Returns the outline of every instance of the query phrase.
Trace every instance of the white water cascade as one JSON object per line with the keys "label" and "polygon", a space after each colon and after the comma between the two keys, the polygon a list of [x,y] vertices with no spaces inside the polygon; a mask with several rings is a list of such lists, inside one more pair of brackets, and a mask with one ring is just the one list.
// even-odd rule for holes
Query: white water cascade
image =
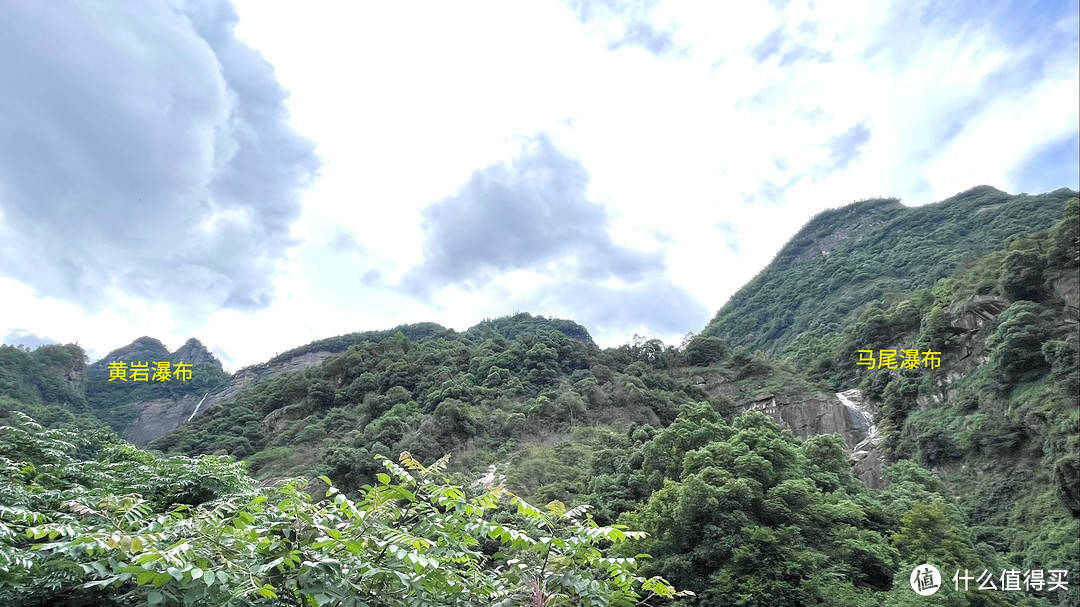
{"label": "white water cascade", "polygon": [[505,476],[501,474],[496,475],[497,465],[490,465],[487,469],[485,475],[473,483],[474,486],[478,485],[489,488],[493,486],[497,483],[501,483],[505,482]]}
{"label": "white water cascade", "polygon": [[195,409],[187,421],[190,422],[194,417],[197,413],[201,405],[205,400],[205,399],[208,395],[208,391],[201,400],[200,400]]}
{"label": "white water cascade", "polygon": [[866,451],[878,445],[881,438],[875,421],[872,414],[864,401],[860,390],[852,389],[842,392],[836,393],[837,397],[844,406],[859,419],[865,420],[868,430],[866,437],[853,448],[853,454],[862,451]]}

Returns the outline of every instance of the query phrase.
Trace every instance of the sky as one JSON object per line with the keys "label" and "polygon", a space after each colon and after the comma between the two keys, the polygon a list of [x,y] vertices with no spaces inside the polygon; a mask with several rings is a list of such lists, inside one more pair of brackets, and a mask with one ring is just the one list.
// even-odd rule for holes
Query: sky
{"label": "sky", "polygon": [[250,0],[163,0],[129,3],[98,1],[0,3],[0,222],[0,336],[6,344],[79,343],[93,361],[143,335],[158,337],[172,350],[196,336],[232,371],[319,338],[428,320],[461,331],[482,320],[521,311],[576,320],[604,347],[623,344],[637,334],[678,345],[687,332],[697,332],[816,212],[883,195],[917,206],[984,184],[1012,193],[1080,188],[1080,26],[1077,2],[903,1],[897,2],[565,0],[406,3]]}

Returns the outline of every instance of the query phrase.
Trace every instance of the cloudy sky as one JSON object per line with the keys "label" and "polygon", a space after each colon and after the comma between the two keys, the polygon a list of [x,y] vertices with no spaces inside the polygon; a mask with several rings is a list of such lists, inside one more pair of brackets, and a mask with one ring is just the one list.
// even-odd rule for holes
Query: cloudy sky
{"label": "cloudy sky", "polygon": [[1031,194],[1080,184],[1077,2],[751,2],[592,0],[505,2],[275,2],[264,0],[0,2],[0,337],[8,344],[81,343],[93,360],[143,334],[160,338],[172,349],[197,336],[233,370],[317,338],[428,320],[462,330],[482,319],[523,311],[578,320],[605,346],[623,343],[636,333],[678,344],[686,331],[698,331],[735,290],[757,273],[808,218],[824,209],[875,196],[897,196],[910,206],[936,201],[980,184]]}

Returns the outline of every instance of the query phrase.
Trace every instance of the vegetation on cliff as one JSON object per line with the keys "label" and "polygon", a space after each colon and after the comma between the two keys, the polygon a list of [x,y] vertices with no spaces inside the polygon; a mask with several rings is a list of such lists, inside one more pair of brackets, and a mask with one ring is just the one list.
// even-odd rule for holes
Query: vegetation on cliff
{"label": "vegetation on cliff", "polygon": [[732,297],[716,315],[702,333],[723,338],[728,343],[775,354],[789,353],[791,344],[801,335],[826,336],[841,331],[851,315],[872,302],[920,288],[931,288],[936,281],[980,262],[987,255],[1002,248],[1009,236],[1048,228],[1061,218],[1061,208],[1077,193],[1064,188],[1039,196],[1009,195],[988,186],[979,186],[939,203],[913,208],[904,207],[895,199],[870,200],[823,212],[811,220],[778,253],[771,264]]}

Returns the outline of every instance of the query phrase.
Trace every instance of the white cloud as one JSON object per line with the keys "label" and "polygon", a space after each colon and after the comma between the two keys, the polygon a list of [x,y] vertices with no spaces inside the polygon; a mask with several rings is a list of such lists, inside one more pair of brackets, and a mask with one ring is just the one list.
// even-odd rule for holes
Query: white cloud
{"label": "white cloud", "polygon": [[[1079,83],[1073,9],[1046,17],[1017,15],[1005,4],[793,2],[602,2],[583,20],[579,3],[429,3],[418,6],[242,0],[237,36],[265,55],[286,90],[293,129],[314,141],[324,163],[319,178],[303,195],[300,217],[288,225],[288,238],[301,244],[272,260],[274,301],[263,309],[196,313],[117,289],[108,308],[96,314],[41,296],[9,278],[4,314],[14,329],[93,346],[100,354],[144,333],[178,344],[191,334],[226,353],[239,367],[315,338],[428,320],[463,329],[483,318],[522,310],[583,321],[603,345],[615,345],[642,331],[674,343],[706,321],[675,327],[703,310],[713,311],[758,271],[808,218],[825,208],[876,195],[899,196],[909,204],[931,203],[983,182],[1010,191],[1029,190],[1020,164],[1076,134]],[[587,187],[576,195],[601,209],[605,224],[589,234],[611,250],[663,260],[663,271],[640,283],[568,282],[556,265],[498,264],[486,283],[434,286],[428,302],[391,288],[419,264],[447,263],[425,258],[423,221],[432,204],[455,196],[479,169],[513,161],[525,140],[540,133],[587,172]],[[223,225],[261,220],[246,208],[222,211]],[[654,303],[683,311],[666,317],[641,301],[651,289],[664,292]],[[1024,33],[1041,27],[1052,44]],[[636,303],[619,309],[617,289]],[[572,286],[589,301],[566,295]],[[0,197],[0,217],[10,217]]]}

